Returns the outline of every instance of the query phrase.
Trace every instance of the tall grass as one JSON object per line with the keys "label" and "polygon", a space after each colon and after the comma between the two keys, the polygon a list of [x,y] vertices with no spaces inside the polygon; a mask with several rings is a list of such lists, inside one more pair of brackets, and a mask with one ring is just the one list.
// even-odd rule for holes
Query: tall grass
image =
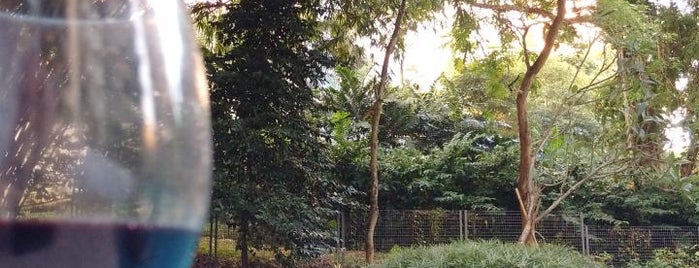
{"label": "tall grass", "polygon": [[539,267],[543,268],[550,267],[562,268],[569,267],[573,268],[588,267],[604,267],[604,265],[596,262],[569,248],[552,245],[542,245],[538,247],[528,247],[515,244],[492,241],[464,241],[442,246],[420,247],[393,250],[378,264],[371,267],[375,268],[457,268],[476,267],[480,268]]}

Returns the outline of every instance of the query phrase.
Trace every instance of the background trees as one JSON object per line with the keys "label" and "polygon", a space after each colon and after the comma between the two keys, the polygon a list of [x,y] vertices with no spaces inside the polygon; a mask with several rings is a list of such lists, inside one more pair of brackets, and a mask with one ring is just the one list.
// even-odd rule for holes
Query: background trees
{"label": "background trees", "polygon": [[[239,1],[199,3],[193,9],[207,55],[213,105],[216,158],[214,208],[226,215],[239,233],[239,248],[274,248],[284,258],[283,248],[291,250],[293,257],[321,250],[332,218],[330,211],[365,211],[368,197],[376,197],[373,208],[418,209],[523,209],[523,242],[531,243],[537,220],[556,210],[584,215],[594,221],[611,224],[694,224],[699,206],[695,164],[697,160],[696,87],[697,62],[696,9],[616,0],[601,0],[591,7],[572,1],[516,1],[511,4],[498,1],[378,1],[366,0],[344,1]],[[429,89],[410,85],[410,77],[400,83],[391,80],[396,69],[376,70],[402,58],[406,43],[402,36],[420,27],[430,27],[440,12],[453,19],[450,47],[454,50],[454,65]],[[689,133],[689,150],[673,153],[665,148],[667,126],[673,112],[683,115],[675,118],[673,125]],[[379,51],[381,63],[374,63],[370,51]],[[366,187],[379,178],[374,192]],[[513,190],[517,187],[521,195],[521,206]],[[370,159],[378,161],[372,174]],[[675,84],[687,84],[686,89],[678,90]],[[378,138],[372,147],[370,137]]]}

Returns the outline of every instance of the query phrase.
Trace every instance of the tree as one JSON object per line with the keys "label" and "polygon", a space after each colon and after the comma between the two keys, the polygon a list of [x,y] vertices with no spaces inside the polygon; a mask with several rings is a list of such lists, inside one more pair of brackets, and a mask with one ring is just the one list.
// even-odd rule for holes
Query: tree
{"label": "tree", "polygon": [[[489,94],[500,92],[507,96],[507,89],[514,91],[517,116],[517,128],[520,145],[520,162],[516,193],[518,197],[522,216],[522,233],[520,237],[520,243],[531,244],[536,243],[534,234],[537,222],[547,215],[586,182],[620,172],[626,169],[626,158],[615,146],[598,148],[598,152],[590,152],[590,156],[601,155],[613,155],[607,159],[592,157],[588,164],[570,168],[583,171],[574,177],[565,172],[565,166],[538,162],[547,160],[548,155],[554,153],[566,143],[561,134],[563,129],[558,122],[570,110],[567,106],[577,106],[593,102],[585,100],[610,84],[612,77],[605,77],[604,73],[609,73],[611,65],[606,61],[600,64],[600,69],[588,85],[577,85],[578,74],[585,69],[592,44],[583,44],[582,48],[588,48],[583,59],[576,68],[572,81],[562,92],[572,92],[569,96],[550,112],[554,114],[538,118],[549,122],[541,122],[535,137],[532,133],[529,96],[532,91],[541,89],[543,79],[537,79],[537,74],[543,69],[552,50],[564,43],[574,43],[578,31],[574,26],[582,23],[600,25],[626,19],[635,19],[641,21],[645,18],[635,13],[632,18],[608,17],[610,13],[616,12],[619,7],[629,9],[629,4],[622,1],[614,1],[615,8],[602,4],[586,7],[573,7],[574,14],[566,16],[566,1],[540,1],[525,3],[504,4],[496,1],[482,1],[463,3],[456,1],[457,7],[457,17],[452,32],[455,42],[453,46],[457,51],[466,53],[464,58],[475,49],[471,39],[471,32],[478,29],[483,23],[490,23],[498,29],[502,49],[494,52],[484,51],[488,55],[483,61],[496,63],[491,66],[501,66],[496,62],[509,59],[506,57],[499,57],[498,53],[509,54],[514,44],[518,44],[519,57],[525,65],[523,74],[506,76],[493,69],[494,75],[486,75],[489,79],[502,80],[512,77],[509,81],[486,84],[486,88],[491,88]],[[527,37],[533,27],[543,23],[543,47],[537,55],[529,50]],[[548,186],[562,186],[559,192],[547,197],[552,203],[540,213],[542,189]],[[559,183],[541,183],[547,176],[544,172],[552,172],[551,168],[560,169],[553,173],[568,174],[560,177]],[[491,20],[482,19],[483,13],[474,12],[474,8],[480,11],[486,10],[491,12]],[[534,110],[544,111],[543,107],[534,106]],[[577,179],[573,184],[569,179]]]}
{"label": "tree", "polygon": [[402,0],[398,8],[393,30],[389,41],[386,46],[379,81],[374,90],[374,102],[370,111],[371,130],[370,133],[370,170],[371,180],[369,188],[369,211],[365,250],[366,258],[367,263],[373,263],[374,259],[374,233],[379,214],[378,201],[379,184],[378,171],[378,156],[379,142],[378,140],[379,126],[384,99],[384,92],[389,79],[388,75],[389,65],[393,51],[395,50],[396,44],[402,31],[402,26],[406,8],[406,0]]}
{"label": "tree", "polygon": [[[381,66],[381,71],[378,77],[378,81],[373,87],[374,102],[368,112],[370,120],[370,170],[371,180],[368,187],[369,207],[368,222],[365,249],[367,263],[373,263],[374,256],[373,234],[378,217],[378,196],[379,180],[378,176],[379,132],[379,127],[384,99],[385,90],[390,78],[389,65],[396,49],[400,49],[403,45],[403,35],[407,29],[414,29],[419,21],[430,16],[432,11],[440,6],[439,1],[429,0],[410,1],[406,0],[392,1],[354,0],[356,1],[330,1],[337,11],[328,24],[329,33],[334,36],[336,40],[351,40],[355,36],[370,38],[371,45],[381,47],[384,53]],[[344,52],[352,50],[347,48],[355,45],[340,41],[334,50]]]}
{"label": "tree", "polygon": [[[539,54],[533,64],[527,66],[526,72],[519,87],[516,100],[517,110],[519,140],[520,142],[520,155],[519,176],[517,182],[517,190],[520,201],[523,225],[523,230],[519,240],[522,243],[531,244],[536,243],[535,233],[536,217],[538,217],[539,195],[538,185],[534,179],[535,152],[532,151],[532,139],[529,127],[529,122],[527,108],[527,98],[535,78],[546,62],[555,44],[559,29],[563,21],[566,11],[566,0],[557,0],[557,15],[552,21],[546,34],[544,46]],[[525,59],[528,58],[528,52],[525,51]]]}
{"label": "tree", "polygon": [[[0,101],[3,108],[3,123],[1,137],[3,146],[2,151],[0,185],[0,216],[9,218],[16,217],[19,213],[21,201],[33,175],[35,168],[40,161],[45,149],[53,138],[53,124],[52,120],[58,101],[53,97],[62,84],[51,73],[54,63],[62,62],[59,56],[49,55],[49,53],[40,53],[38,46],[43,45],[49,47],[57,45],[40,37],[40,42],[35,42],[25,50],[17,50],[16,55],[4,55],[15,59],[16,66],[2,69],[0,76],[8,80],[3,81],[3,86],[7,85],[7,90]],[[7,43],[10,48],[18,46],[21,42],[13,38],[14,43]],[[23,73],[14,73],[21,69]],[[7,36],[13,37],[11,33]]]}
{"label": "tree", "polygon": [[[520,148],[520,155],[519,172],[516,190],[520,205],[520,210],[522,214],[522,233],[519,239],[521,243],[536,244],[535,234],[536,222],[539,206],[539,187],[534,177],[536,151],[533,151],[532,136],[530,132],[527,102],[530,91],[537,75],[544,66],[553,48],[558,42],[559,29],[563,26],[566,10],[566,0],[557,0],[554,8],[552,3],[544,1],[535,3],[530,6],[525,4],[519,6],[503,4],[475,3],[470,3],[470,6],[492,10],[497,14],[505,13],[511,11],[517,11],[542,16],[547,20],[544,37],[544,47],[531,63],[532,56],[527,48],[526,36],[530,26],[525,24],[522,42],[523,56],[526,66],[526,70],[517,88],[516,97],[517,123]],[[459,8],[458,14],[467,19],[457,19],[456,27],[472,27],[476,25],[471,16],[464,15],[463,10]],[[463,44],[457,44],[457,48],[465,48],[469,51],[468,41]],[[506,21],[502,24],[508,24],[503,15],[496,15],[496,20]],[[556,13],[549,13],[548,9],[554,9]],[[464,36],[462,32],[456,36]],[[503,35],[504,42],[507,36]]]}
{"label": "tree", "polygon": [[327,246],[329,232],[325,232],[330,203],[327,196],[334,192],[334,183],[323,176],[328,163],[317,124],[313,120],[315,107],[313,90],[324,78],[324,70],[333,64],[322,44],[321,33],[318,28],[319,18],[323,13],[320,2],[312,0],[285,1],[279,0],[253,1],[236,1],[198,4],[193,10],[217,15],[213,17],[201,16],[210,20],[205,26],[219,44],[220,51],[210,51],[206,57],[211,87],[215,158],[215,181],[213,203],[238,230],[237,248],[242,251],[241,258],[243,267],[249,267],[248,250],[266,248],[274,251],[279,261],[284,261],[286,254],[281,250],[291,250],[291,256],[314,255]]}
{"label": "tree", "polygon": [[598,5],[604,10],[612,10],[607,15],[599,17],[597,25],[605,31],[605,38],[616,50],[617,56],[617,75],[615,87],[610,87],[609,98],[603,101],[613,105],[605,104],[605,107],[623,107],[623,127],[626,146],[630,153],[636,156],[638,166],[659,168],[662,135],[658,125],[659,115],[655,105],[650,105],[655,92],[660,93],[656,78],[647,68],[652,63],[646,60],[658,49],[656,39],[663,38],[657,34],[657,27],[648,19],[642,6],[633,6],[623,1],[601,1]]}

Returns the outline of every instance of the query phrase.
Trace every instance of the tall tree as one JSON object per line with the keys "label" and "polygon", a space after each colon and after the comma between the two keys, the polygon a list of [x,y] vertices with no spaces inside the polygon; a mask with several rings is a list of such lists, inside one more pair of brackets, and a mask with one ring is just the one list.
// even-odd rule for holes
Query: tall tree
{"label": "tall tree", "polygon": [[315,0],[267,0],[263,1],[243,0],[216,3],[202,3],[194,7],[195,12],[207,12],[216,16],[198,16],[209,19],[206,32],[213,33],[219,49],[208,54],[207,59],[211,90],[214,125],[215,171],[214,205],[223,212],[238,231],[237,247],[242,251],[241,258],[243,267],[250,267],[248,251],[252,248],[274,250],[281,261],[287,255],[281,250],[291,250],[292,256],[317,253],[317,249],[327,245],[326,217],[329,212],[326,194],[333,192],[332,184],[321,175],[327,163],[318,127],[310,119],[314,109],[313,89],[324,79],[324,70],[333,64],[323,48],[318,23],[322,14],[320,2]]}
{"label": "tall tree", "polygon": [[[521,243],[536,244],[535,233],[536,223],[540,204],[539,197],[539,186],[535,178],[535,154],[529,122],[529,116],[527,106],[528,97],[537,75],[544,66],[553,48],[558,42],[558,34],[563,25],[566,13],[566,0],[556,0],[555,5],[549,1],[537,1],[536,3],[515,5],[495,3],[468,3],[473,7],[481,8],[493,11],[496,15],[496,21],[502,21],[501,27],[512,27],[503,14],[509,12],[519,12],[543,17],[546,21],[544,40],[544,46],[536,56],[532,55],[527,48],[526,36],[530,25],[525,25],[522,40],[523,56],[526,66],[526,70],[516,91],[516,103],[519,144],[520,142],[519,172],[516,189],[522,215],[522,232],[519,239]],[[457,20],[456,27],[476,28],[477,23],[471,20]],[[457,44],[457,48],[465,48],[469,49],[467,41],[462,44]],[[508,34],[502,35],[505,31],[501,30],[503,42],[507,41]],[[463,14],[463,9],[459,9],[459,14]],[[550,12],[550,8],[555,10],[555,14]],[[530,61],[535,56],[534,63]],[[509,30],[510,35],[515,31]],[[461,15],[463,17],[473,17]]]}
{"label": "tall tree", "polygon": [[[478,29],[487,23],[497,28],[502,49],[494,52],[482,50],[487,55],[486,60],[499,61],[498,53],[510,53],[513,43],[521,53],[519,55],[525,65],[524,73],[506,84],[489,85],[497,92],[507,92],[507,88],[514,92],[517,115],[517,128],[520,145],[520,160],[516,191],[522,216],[522,231],[519,241],[526,244],[536,244],[535,233],[537,223],[586,182],[590,180],[619,172],[625,168],[624,160],[615,152],[611,158],[591,161],[581,176],[573,176],[578,180],[574,183],[556,183],[566,186],[543,212],[539,213],[541,205],[541,191],[546,185],[540,184],[542,167],[537,164],[539,159],[550,153],[544,149],[559,147],[563,141],[557,133],[556,122],[568,107],[562,107],[550,117],[547,129],[539,130],[538,137],[533,137],[529,107],[529,96],[533,90],[542,87],[537,84],[542,81],[536,77],[544,67],[552,50],[564,43],[573,42],[578,35],[575,25],[582,23],[599,23],[600,18],[617,11],[593,6],[585,7],[572,6],[573,14],[567,15],[566,1],[540,1],[505,3],[498,1],[456,1],[457,15],[453,31],[455,49],[466,54],[472,53],[475,46],[471,39],[473,30],[480,34]],[[610,78],[596,79],[611,67],[605,62],[591,83],[582,87],[574,84],[579,72],[584,68],[591,44],[582,47],[589,48],[576,72],[567,90],[573,93],[570,99],[561,104],[581,105],[581,99],[608,82]],[[528,49],[529,42],[527,36],[536,25],[543,25],[542,48],[537,55]],[[492,15],[491,20],[482,20],[484,10]],[[615,1],[620,7],[629,7],[628,3],[621,1]],[[502,75],[496,75],[496,79],[501,79]],[[610,22],[620,18],[614,17]],[[573,178],[567,175],[563,178]]]}
{"label": "tall tree", "polygon": [[[535,153],[532,149],[532,139],[529,126],[529,122],[527,108],[527,99],[536,75],[540,72],[547,60],[555,44],[558,33],[566,13],[566,0],[557,0],[557,12],[556,16],[551,23],[546,34],[544,46],[539,54],[533,64],[527,66],[527,69],[520,85],[516,100],[517,109],[518,129],[520,144],[520,156],[519,173],[517,183],[517,189],[521,206],[523,228],[522,233],[519,239],[520,243],[532,244],[536,243],[535,230],[536,218],[538,217],[539,197],[539,187],[534,177]],[[525,51],[525,58],[529,56]]]}
{"label": "tall tree", "polygon": [[[370,132],[370,170],[371,180],[368,187],[369,207],[368,223],[365,250],[367,263],[372,263],[374,258],[373,234],[378,217],[378,202],[379,176],[378,171],[379,127],[384,100],[385,90],[390,78],[390,70],[389,65],[392,59],[396,57],[394,52],[404,46],[402,38],[407,30],[415,29],[419,22],[432,16],[432,12],[438,9],[441,5],[441,1],[431,0],[411,0],[389,1],[365,0],[353,0],[349,1],[329,1],[336,12],[329,21],[327,29],[335,41],[334,51],[338,54],[352,50],[346,48],[358,46],[346,40],[352,40],[356,37],[368,37],[372,47],[380,47],[384,54],[381,65],[381,70],[378,76],[378,81],[373,86],[373,93],[374,101],[368,112],[371,127]],[[364,55],[355,55],[356,58],[360,58]]]}
{"label": "tall tree", "polygon": [[378,200],[379,187],[378,166],[379,132],[379,126],[384,100],[384,92],[388,83],[389,76],[389,66],[393,52],[402,32],[402,28],[406,7],[406,0],[401,0],[400,6],[398,7],[393,30],[388,43],[385,48],[383,61],[379,81],[374,90],[374,102],[370,111],[371,117],[370,146],[370,170],[371,180],[369,188],[369,208],[368,221],[365,250],[365,255],[367,263],[373,263],[374,259],[374,234],[379,215]]}

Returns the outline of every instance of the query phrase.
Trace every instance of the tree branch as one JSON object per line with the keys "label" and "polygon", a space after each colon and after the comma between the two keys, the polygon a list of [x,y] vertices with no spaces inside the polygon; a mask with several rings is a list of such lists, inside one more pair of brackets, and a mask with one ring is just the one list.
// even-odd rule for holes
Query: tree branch
{"label": "tree branch", "polygon": [[569,196],[575,191],[579,188],[587,181],[598,178],[614,174],[623,171],[625,167],[618,168],[610,172],[600,173],[602,169],[611,165],[619,162],[618,156],[613,160],[608,161],[597,166],[591,171],[582,179],[577,182],[567,190],[564,194],[560,196],[544,211],[538,216],[537,221],[541,220],[547,216],[554,210]]}
{"label": "tree branch", "polygon": [[[214,1],[206,2],[200,2],[196,3],[188,4],[188,7],[190,7],[194,13],[199,12],[205,10],[214,10],[220,8],[226,7],[232,4],[230,0],[220,0],[213,2]],[[236,5],[238,4],[234,4],[232,5]]]}
{"label": "tree branch", "polygon": [[[385,50],[385,56],[384,54],[383,64],[380,76],[380,81],[376,91],[382,91],[385,87],[388,81],[388,74],[390,59],[390,57],[395,49],[401,31],[403,18],[405,14],[406,4],[406,0],[402,0],[399,9],[396,19],[395,23],[395,27],[390,38],[390,40]],[[376,98],[383,98],[382,92],[376,92]]]}
{"label": "tree branch", "polygon": [[[538,148],[533,152],[538,152],[542,151],[546,143],[553,133],[553,130],[558,119],[563,113],[565,109],[563,108],[572,108],[573,105],[564,105],[569,101],[577,96],[577,97],[574,103],[576,103],[585,95],[583,90],[579,90],[572,95],[566,98],[563,104],[559,105],[556,112],[554,116],[551,124],[546,131],[544,137],[540,142]],[[570,91],[574,85],[575,81],[579,75],[580,71],[587,60],[591,51],[593,43],[597,40],[598,36],[594,36],[596,37],[591,41],[581,62],[577,68],[575,73],[568,86],[567,91]],[[594,77],[598,77],[600,73],[599,73]],[[591,83],[595,82],[593,80]]]}
{"label": "tree branch", "polygon": [[518,187],[526,181],[531,179],[527,173],[533,168],[534,164],[532,156],[535,152],[531,150],[529,127],[526,112],[526,99],[536,76],[543,67],[548,58],[555,43],[555,40],[565,15],[565,0],[558,0],[558,14],[551,24],[548,32],[545,37],[545,44],[532,66],[528,68],[520,85],[520,89],[517,95],[518,117],[520,143],[521,147],[523,143],[530,143],[520,148],[520,169],[527,170],[521,174],[518,183]]}
{"label": "tree branch", "polygon": [[[517,12],[529,14],[535,14],[547,18],[552,19],[556,19],[557,15],[549,11],[540,8],[527,6],[520,6],[508,4],[498,4],[476,3],[469,3],[468,5],[478,8],[491,10],[498,13],[513,12]],[[562,18],[563,21],[570,24],[583,23],[591,22],[593,17],[590,15],[581,15],[576,17],[568,18]]]}

